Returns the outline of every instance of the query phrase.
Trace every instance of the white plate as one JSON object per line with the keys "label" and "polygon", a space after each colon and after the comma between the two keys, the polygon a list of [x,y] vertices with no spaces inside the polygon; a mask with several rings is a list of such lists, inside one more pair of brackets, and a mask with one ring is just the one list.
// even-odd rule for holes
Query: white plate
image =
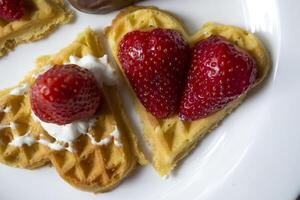
{"label": "white plate", "polygon": [[[79,191],[74,189],[59,178],[54,169],[47,167],[33,171],[11,168],[0,164],[0,200],[11,200],[28,199],[32,200],[89,199],[157,199],[224,199],[237,200],[270,199],[275,200],[294,199],[300,190],[300,133],[298,128],[300,107],[299,76],[300,70],[298,62],[300,54],[299,48],[300,44],[299,12],[300,3],[295,0],[282,1],[270,0],[233,0],[229,1],[215,0],[149,0],[140,4],[145,5],[154,5],[175,13],[184,20],[191,33],[195,32],[205,21],[212,21],[241,26],[255,33],[261,37],[271,52],[273,60],[273,69],[266,84],[262,88],[251,94],[249,98],[213,132],[200,143],[196,149],[182,164],[168,180],[161,180],[150,166],[136,171],[117,188],[109,193],[96,195]],[[0,60],[0,88],[4,88],[17,83],[34,65],[35,58],[40,55],[54,53],[71,42],[78,32],[89,26],[99,30],[110,24],[116,13],[103,16],[82,14],[78,13],[76,22],[62,27],[48,38],[32,44],[20,45],[16,50]]]}

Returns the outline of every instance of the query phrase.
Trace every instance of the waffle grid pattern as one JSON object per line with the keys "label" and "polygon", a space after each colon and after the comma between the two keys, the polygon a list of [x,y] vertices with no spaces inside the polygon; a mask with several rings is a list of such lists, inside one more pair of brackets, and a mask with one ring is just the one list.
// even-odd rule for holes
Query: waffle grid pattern
{"label": "waffle grid pattern", "polygon": [[68,10],[64,6],[63,1],[59,0],[25,0],[26,12],[24,17],[20,20],[11,22],[7,22],[0,19],[0,56],[4,55],[14,48],[18,44],[28,42],[40,39],[44,37],[54,30],[58,25],[68,23],[72,18],[73,14]]}
{"label": "waffle grid pattern", "polygon": [[[69,46],[52,56],[46,56],[40,57],[37,61],[37,67],[25,77],[25,79],[16,87],[4,90],[0,92],[0,126],[14,122],[16,127],[0,129],[0,161],[9,165],[25,168],[32,168],[44,165],[49,161],[53,165],[63,179],[73,186],[82,190],[94,192],[103,192],[113,188],[133,169],[137,162],[136,154],[130,144],[129,134],[124,126],[121,126],[112,113],[111,104],[108,103],[109,94],[105,96],[104,104],[97,115],[96,122],[88,132],[98,141],[110,135],[117,127],[120,132],[120,138],[113,138],[107,145],[93,145],[88,135],[82,135],[73,143],[75,152],[70,152],[66,150],[58,151],[52,150],[41,144],[24,145],[20,147],[16,147],[9,145],[15,136],[20,136],[27,133],[33,138],[38,139],[42,138],[50,142],[54,142],[54,139],[45,132],[38,123],[34,121],[31,115],[30,103],[27,91],[24,91],[24,95],[15,96],[10,94],[15,88],[22,87],[25,83],[30,86],[33,82],[37,74],[46,66],[65,63],[72,54],[79,57],[90,54],[96,57],[103,57],[103,50],[97,34],[88,28],[84,33],[80,34],[76,40]],[[122,145],[115,145],[115,139],[118,139]],[[114,88],[111,92],[117,92]]]}
{"label": "waffle grid pattern", "polygon": [[127,83],[128,87],[131,88],[131,95],[135,103],[137,112],[140,116],[143,126],[143,133],[147,142],[148,142],[152,151],[152,162],[154,167],[161,176],[166,176],[175,167],[179,160],[186,156],[191,149],[195,147],[197,141],[219,124],[223,118],[227,115],[243,101],[244,95],[231,103],[222,110],[213,114],[206,118],[190,122],[183,122],[176,116],[161,120],[157,119],[147,112],[134,93],[126,76],[123,72],[121,65],[118,59],[118,45],[122,38],[125,34],[134,30],[148,30],[154,28],[164,28],[178,30],[188,42],[192,45],[201,40],[208,37],[213,34],[222,35],[230,41],[245,49],[256,59],[258,67],[258,77],[255,85],[260,83],[266,76],[270,67],[270,59],[265,49],[258,39],[252,34],[238,27],[222,25],[213,23],[207,23],[196,33],[192,36],[189,36],[179,19],[175,17],[170,13],[158,9],[153,7],[130,7],[119,14],[113,21],[111,26],[105,29],[105,34],[114,57],[118,64],[119,69]]}

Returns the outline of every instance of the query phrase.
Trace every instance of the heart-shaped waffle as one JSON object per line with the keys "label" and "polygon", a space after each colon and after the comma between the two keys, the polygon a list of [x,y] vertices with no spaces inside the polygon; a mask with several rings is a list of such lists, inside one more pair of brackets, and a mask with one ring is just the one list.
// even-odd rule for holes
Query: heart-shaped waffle
{"label": "heart-shaped waffle", "polygon": [[71,12],[64,7],[63,1],[59,0],[25,0],[25,6],[26,8],[25,15],[22,19],[10,22],[5,21],[0,18],[0,56],[4,55],[11,50],[17,45],[21,43],[29,42],[43,38],[47,36],[51,32],[59,25],[64,24],[69,22],[73,16]]}
{"label": "heart-shaped waffle", "polygon": [[127,118],[119,99],[117,87],[118,81],[115,85],[109,86],[103,84],[102,88],[104,95],[104,100],[99,112],[89,127],[88,133],[78,137],[73,144],[65,144],[56,140],[44,130],[33,114],[30,104],[28,90],[38,75],[42,73],[48,68],[56,64],[62,64],[70,62],[70,56],[75,56],[79,59],[87,55],[93,56],[97,58],[104,56],[104,51],[100,42],[98,35],[90,29],[79,35],[73,43],[56,54],[52,56],[43,56],[38,59],[36,68],[17,86],[0,92],[0,106],[1,110],[0,119],[0,161],[6,164],[26,168],[32,168],[40,166],[50,161],[63,179],[73,186],[82,190],[94,192],[101,192],[109,190],[115,186],[136,166],[137,162],[143,164],[147,162],[138,147],[136,139],[132,132],[131,128],[124,122]]}
{"label": "heart-shaped waffle", "polygon": [[105,34],[108,40],[112,53],[118,64],[120,69],[123,73],[128,85],[131,89],[131,95],[134,101],[143,126],[143,133],[152,151],[152,158],[153,166],[161,176],[167,175],[176,165],[180,159],[187,155],[190,151],[203,136],[214,128],[244,100],[245,94],[231,102],[224,108],[204,118],[190,122],[180,120],[178,116],[174,116],[164,119],[159,119],[150,114],[141,103],[132,89],[128,80],[118,59],[119,44],[124,35],[129,32],[136,30],[147,30],[157,28],[173,29],[181,33],[184,38],[188,41],[191,46],[200,41],[212,35],[219,35],[224,37],[231,42],[250,53],[257,62],[258,72],[257,78],[254,84],[255,87],[264,80],[270,68],[270,59],[267,52],[257,37],[250,33],[238,27],[209,23],[205,24],[197,33],[192,36],[189,35],[179,20],[171,14],[153,7],[130,7],[119,14],[113,21],[111,26],[106,29]]}

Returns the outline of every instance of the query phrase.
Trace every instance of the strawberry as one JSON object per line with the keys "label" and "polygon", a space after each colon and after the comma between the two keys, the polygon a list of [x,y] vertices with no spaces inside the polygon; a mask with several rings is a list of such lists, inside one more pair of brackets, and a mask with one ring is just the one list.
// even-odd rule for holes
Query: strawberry
{"label": "strawberry", "polygon": [[8,21],[13,21],[21,19],[24,15],[25,10],[24,1],[25,0],[0,0],[0,18],[1,18]]}
{"label": "strawberry", "polygon": [[245,51],[227,41],[226,39],[220,36],[210,36],[210,37],[197,43],[192,49],[192,58],[191,67],[189,71],[186,85],[180,107],[179,117],[184,120],[194,120],[202,118],[223,108],[230,102],[246,92],[256,80],[256,61]]}
{"label": "strawberry", "polygon": [[72,64],[66,65],[56,65],[37,78],[32,87],[30,93],[30,100],[32,109],[35,115],[45,122],[58,124],[59,125],[67,124],[77,120],[93,116],[99,107],[101,98],[100,91],[95,78],[92,73],[88,70]]}
{"label": "strawberry", "polygon": [[186,76],[189,64],[189,46],[183,38],[181,34],[173,30],[167,29],[158,29],[160,28],[147,31],[134,31],[126,34],[120,42],[118,57],[126,75],[133,89],[148,112],[152,113],[156,118],[165,118],[171,115],[178,110],[185,78]]}

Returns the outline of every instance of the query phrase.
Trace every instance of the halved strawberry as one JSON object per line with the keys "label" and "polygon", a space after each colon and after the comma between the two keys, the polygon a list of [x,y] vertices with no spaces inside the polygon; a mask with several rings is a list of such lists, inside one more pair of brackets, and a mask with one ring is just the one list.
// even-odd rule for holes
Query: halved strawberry
{"label": "halved strawberry", "polygon": [[4,20],[11,21],[18,20],[22,18],[24,14],[25,11],[24,0],[0,0],[0,18],[3,18]]}
{"label": "halved strawberry", "polygon": [[180,107],[180,111],[179,115],[182,120],[194,120],[205,117],[210,114],[215,112],[225,107],[228,103],[237,98],[248,90],[255,81],[256,77],[256,61],[245,51],[227,41],[226,39],[220,36],[212,36],[197,43],[192,50],[192,64],[188,73],[188,77],[182,101]]}
{"label": "halved strawberry", "polygon": [[46,72],[38,77],[32,87],[30,93],[31,106],[33,111],[42,121],[61,125],[70,123],[77,120],[92,117],[99,107],[100,103],[101,95],[97,82],[93,74],[88,70],[72,64],[67,65],[56,65]]}
{"label": "halved strawberry", "polygon": [[182,35],[174,30],[157,28],[149,31],[134,31],[126,34],[120,42],[118,57],[130,83],[141,102],[148,112],[159,118],[165,118],[171,115],[178,110],[185,79],[189,65],[189,55],[190,53],[188,43],[183,39]]}

